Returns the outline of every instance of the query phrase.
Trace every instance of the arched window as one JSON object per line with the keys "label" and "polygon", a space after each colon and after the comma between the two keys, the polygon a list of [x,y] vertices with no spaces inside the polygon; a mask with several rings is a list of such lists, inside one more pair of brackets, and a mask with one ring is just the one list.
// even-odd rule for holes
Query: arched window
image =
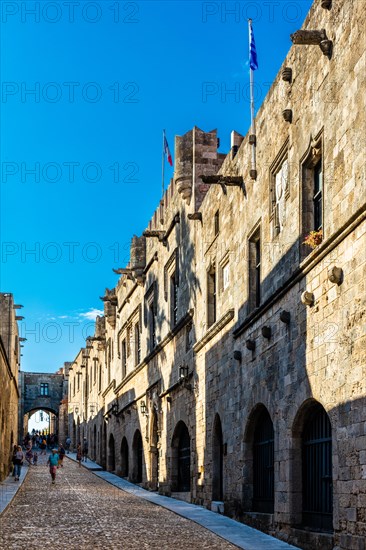
{"label": "arched window", "polygon": [[333,499],[332,490],[332,441],[331,426],[329,418],[323,407],[318,402],[309,410],[304,423],[302,437],[302,475],[303,497],[302,515],[303,525],[307,527],[328,531],[333,531],[332,513],[333,509],[332,504]]}
{"label": "arched window", "polygon": [[253,441],[253,511],[268,513],[273,513],[274,508],[274,433],[272,421],[267,410],[263,409],[257,419]]}

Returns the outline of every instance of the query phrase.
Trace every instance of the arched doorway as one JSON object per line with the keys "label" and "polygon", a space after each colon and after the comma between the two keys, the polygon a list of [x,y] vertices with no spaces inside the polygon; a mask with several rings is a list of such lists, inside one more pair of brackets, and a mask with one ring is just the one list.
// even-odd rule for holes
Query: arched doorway
{"label": "arched doorway", "polygon": [[143,446],[142,437],[140,431],[136,430],[133,440],[132,450],[133,454],[133,464],[132,481],[136,483],[142,483],[143,463]]}
{"label": "arched doorway", "polygon": [[100,431],[98,428],[97,435],[97,451],[98,455],[96,456],[96,460],[99,464],[100,460]]}
{"label": "arched doorway", "polygon": [[333,531],[333,503],[332,480],[332,433],[331,424],[328,416],[321,404],[315,402],[305,416],[302,435],[302,507],[302,522],[305,527],[325,531]]}
{"label": "arched doorway", "polygon": [[128,443],[126,437],[123,437],[121,444],[121,477],[123,477],[127,478],[129,474],[129,454]]}
{"label": "arched doorway", "polygon": [[97,445],[97,430],[96,425],[94,425],[93,434],[93,443],[92,441],[93,447],[93,460],[96,461]]}
{"label": "arched doorway", "polygon": [[77,419],[76,432],[76,447],[79,444],[81,444],[80,427],[80,419],[79,415]]}
{"label": "arched doorway", "polygon": [[273,513],[274,509],[274,433],[273,424],[267,409],[263,408],[257,418],[254,432],[253,443],[253,511],[265,513]]}
{"label": "arched doorway", "polygon": [[73,449],[76,451],[77,441],[76,428],[76,424],[74,419],[73,422],[73,427],[72,436],[72,440],[71,444]]}
{"label": "arched doorway", "polygon": [[158,417],[155,408],[152,415],[151,426],[151,437],[150,446],[151,484],[151,488],[155,491],[158,487],[159,483],[159,450],[158,446],[159,442],[158,421]]}
{"label": "arched doorway", "polygon": [[103,422],[101,430],[102,430],[102,432],[100,440],[100,459],[101,465],[103,469],[106,469],[106,451],[107,439],[106,428],[106,424],[107,423]]}
{"label": "arched doorway", "polygon": [[178,492],[189,492],[191,484],[190,481],[190,437],[187,426],[181,420],[177,425],[173,436],[172,445],[172,470],[171,474],[172,478],[172,490]]}
{"label": "arched doorway", "polygon": [[212,480],[212,499],[215,501],[223,501],[223,440],[222,429],[220,417],[218,414],[215,417],[213,429],[212,454],[213,473]]}
{"label": "arched doorway", "polygon": [[[30,409],[24,413],[23,422],[24,437],[29,433],[30,435],[37,433],[47,435],[52,434],[58,436],[58,412],[48,407],[40,407],[38,408]],[[19,437],[23,437],[22,433]]]}
{"label": "arched doorway", "polygon": [[108,471],[114,471],[115,469],[115,443],[113,434],[110,434],[109,438],[108,449]]}

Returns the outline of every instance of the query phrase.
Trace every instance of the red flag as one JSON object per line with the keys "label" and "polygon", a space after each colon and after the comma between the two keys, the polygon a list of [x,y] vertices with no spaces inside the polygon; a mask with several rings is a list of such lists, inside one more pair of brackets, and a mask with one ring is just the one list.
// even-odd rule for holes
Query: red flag
{"label": "red flag", "polygon": [[164,153],[170,166],[173,166],[172,158],[168,144],[165,134],[165,130],[164,132]]}

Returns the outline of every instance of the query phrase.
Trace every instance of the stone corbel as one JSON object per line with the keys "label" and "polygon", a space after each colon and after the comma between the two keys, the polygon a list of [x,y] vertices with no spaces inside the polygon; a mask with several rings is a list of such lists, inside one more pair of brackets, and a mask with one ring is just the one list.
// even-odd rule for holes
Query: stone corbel
{"label": "stone corbel", "polygon": [[119,268],[117,269],[113,269],[113,272],[119,275],[125,275],[128,279],[133,281],[140,285],[144,284],[145,280],[145,276],[143,270],[144,269],[135,270],[131,268]]}
{"label": "stone corbel", "polygon": [[327,38],[325,29],[319,30],[299,30],[289,36],[294,45],[318,45],[324,54],[330,59],[332,54],[332,50],[333,42]]}
{"label": "stone corbel", "polygon": [[114,307],[118,305],[118,301],[116,296],[104,296],[99,298],[104,302],[109,302],[111,306],[115,306]]}
{"label": "stone corbel", "polygon": [[290,123],[292,122],[292,118],[293,114],[291,109],[285,109],[282,114],[285,121]]}
{"label": "stone corbel", "polygon": [[186,202],[188,204],[189,204],[191,199],[192,193],[192,179],[190,176],[186,177],[187,176],[183,176],[182,177],[178,177],[175,181],[178,192]]}
{"label": "stone corbel", "polygon": [[147,238],[158,238],[159,242],[162,242],[165,236],[165,231],[163,230],[146,230],[143,232],[143,236]]}
{"label": "stone corbel", "polygon": [[324,9],[330,10],[332,6],[332,0],[321,0],[321,7]]}
{"label": "stone corbel", "polygon": [[282,70],[282,79],[283,81],[291,83],[292,81],[292,68],[288,67],[284,67]]}
{"label": "stone corbel", "polygon": [[188,219],[191,220],[197,220],[201,222],[202,224],[202,213],[200,212],[194,212],[196,213],[188,214]]}
{"label": "stone corbel", "polygon": [[227,193],[226,186],[237,186],[241,188],[244,194],[245,194],[244,180],[242,176],[234,176],[212,175],[206,176],[204,175],[199,176],[205,184],[219,184],[224,192],[225,196]]}
{"label": "stone corbel", "polygon": [[305,305],[309,306],[313,306],[315,298],[314,299],[314,294],[308,291],[304,291],[301,296],[301,302]]}
{"label": "stone corbel", "polygon": [[339,285],[343,282],[343,269],[335,266],[332,266],[328,271],[328,278],[330,282]]}

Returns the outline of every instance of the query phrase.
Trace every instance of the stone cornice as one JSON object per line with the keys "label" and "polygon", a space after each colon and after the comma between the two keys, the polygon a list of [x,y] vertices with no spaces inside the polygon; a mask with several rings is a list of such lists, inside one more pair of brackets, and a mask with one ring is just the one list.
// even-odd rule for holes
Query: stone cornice
{"label": "stone cornice", "polygon": [[205,334],[199,341],[194,344],[193,349],[195,353],[202,349],[210,340],[222,330],[224,326],[226,326],[234,317],[235,309],[230,309],[215,323],[209,328]]}
{"label": "stone cornice", "polygon": [[318,264],[353,231],[359,225],[366,219],[366,205],[364,205],[336,231],[327,239],[325,240],[301,262],[299,266],[289,279],[271,296],[260,306],[245,319],[233,332],[233,337],[236,339],[254,322],[259,318],[305,276]]}
{"label": "stone cornice", "polygon": [[107,387],[102,393],[102,397],[105,398],[108,393],[111,389],[115,390],[116,382],[116,381],[114,378]]}

